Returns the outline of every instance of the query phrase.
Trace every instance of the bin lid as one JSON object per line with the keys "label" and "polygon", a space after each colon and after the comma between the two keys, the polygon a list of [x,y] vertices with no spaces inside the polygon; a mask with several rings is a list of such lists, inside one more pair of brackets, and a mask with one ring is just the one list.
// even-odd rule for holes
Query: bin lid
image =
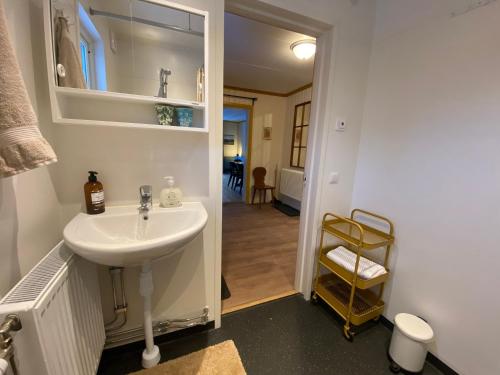
{"label": "bin lid", "polygon": [[404,334],[410,338],[416,341],[423,342],[428,342],[433,340],[434,334],[432,329],[429,324],[422,319],[414,315],[406,313],[400,313],[395,316],[395,323],[399,330]]}

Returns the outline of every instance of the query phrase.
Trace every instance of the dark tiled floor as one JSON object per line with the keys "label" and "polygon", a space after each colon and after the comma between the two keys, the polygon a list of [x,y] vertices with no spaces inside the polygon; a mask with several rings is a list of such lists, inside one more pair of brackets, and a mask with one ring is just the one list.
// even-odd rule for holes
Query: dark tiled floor
{"label": "dark tiled floor", "polygon": [[[243,310],[223,316],[221,329],[198,333],[159,344],[163,361],[169,360],[226,340],[231,339],[235,342],[248,375],[280,374],[321,375],[374,375],[391,374],[386,353],[391,334],[389,330],[380,324],[361,332],[351,344],[342,337],[342,324],[331,310],[322,304],[312,305],[298,295]],[[136,345],[124,351],[104,351],[98,374],[123,374],[140,369],[140,354],[143,349]],[[440,375],[441,373],[427,363],[422,375]]]}

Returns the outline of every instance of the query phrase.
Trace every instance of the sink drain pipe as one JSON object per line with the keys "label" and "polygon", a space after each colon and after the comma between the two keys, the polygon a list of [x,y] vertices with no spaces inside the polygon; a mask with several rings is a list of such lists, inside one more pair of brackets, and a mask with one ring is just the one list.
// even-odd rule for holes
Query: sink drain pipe
{"label": "sink drain pipe", "polygon": [[[114,316],[111,322],[105,324],[106,338],[106,345],[110,345],[128,341],[140,338],[144,338],[144,326],[126,330],[119,330],[126,325],[128,308],[124,282],[124,267],[110,267],[109,272],[112,290],[114,307]],[[189,328],[195,326],[205,325],[208,323],[209,309],[205,307],[201,315],[191,318],[175,319],[171,319],[153,322],[153,336],[164,334],[173,329],[180,329]]]}
{"label": "sink drain pipe", "polygon": [[[117,331],[124,326],[127,322],[127,303],[124,284],[124,267],[110,267],[109,270],[111,281],[114,305],[114,316],[112,321],[105,324],[105,330],[107,335]],[[118,293],[117,286],[117,282],[120,286],[121,297],[119,303],[117,297]],[[121,322],[117,323],[120,319],[121,316]]]}
{"label": "sink drain pipe", "polygon": [[[208,307],[204,307],[202,315],[196,317],[181,319],[174,319],[159,321],[153,323],[153,332],[154,336],[168,333],[169,330],[174,329],[179,329],[188,328],[196,326],[205,325],[209,322],[208,315],[209,317],[209,311]],[[136,328],[112,333],[106,335],[106,345],[110,345],[144,337],[144,327],[141,326]]]}

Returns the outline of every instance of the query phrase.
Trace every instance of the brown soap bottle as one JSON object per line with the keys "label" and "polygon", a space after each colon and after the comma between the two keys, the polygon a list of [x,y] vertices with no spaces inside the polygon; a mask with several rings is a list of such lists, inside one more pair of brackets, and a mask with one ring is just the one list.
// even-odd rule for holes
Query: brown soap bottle
{"label": "brown soap bottle", "polygon": [[87,213],[92,215],[102,213],[105,211],[104,196],[104,192],[102,183],[98,181],[96,176],[98,173],[94,171],[89,171],[88,182],[84,186],[85,197],[86,203]]}

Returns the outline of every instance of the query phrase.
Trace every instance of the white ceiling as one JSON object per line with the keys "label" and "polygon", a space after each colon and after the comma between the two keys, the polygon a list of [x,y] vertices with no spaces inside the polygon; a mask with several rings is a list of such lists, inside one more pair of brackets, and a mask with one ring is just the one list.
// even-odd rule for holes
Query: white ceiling
{"label": "white ceiling", "polygon": [[225,28],[224,85],[282,93],[286,93],[312,82],[314,58],[304,61],[297,59],[290,49],[290,45],[297,40],[308,39],[312,38],[305,35],[278,28],[226,12],[225,17]]}

